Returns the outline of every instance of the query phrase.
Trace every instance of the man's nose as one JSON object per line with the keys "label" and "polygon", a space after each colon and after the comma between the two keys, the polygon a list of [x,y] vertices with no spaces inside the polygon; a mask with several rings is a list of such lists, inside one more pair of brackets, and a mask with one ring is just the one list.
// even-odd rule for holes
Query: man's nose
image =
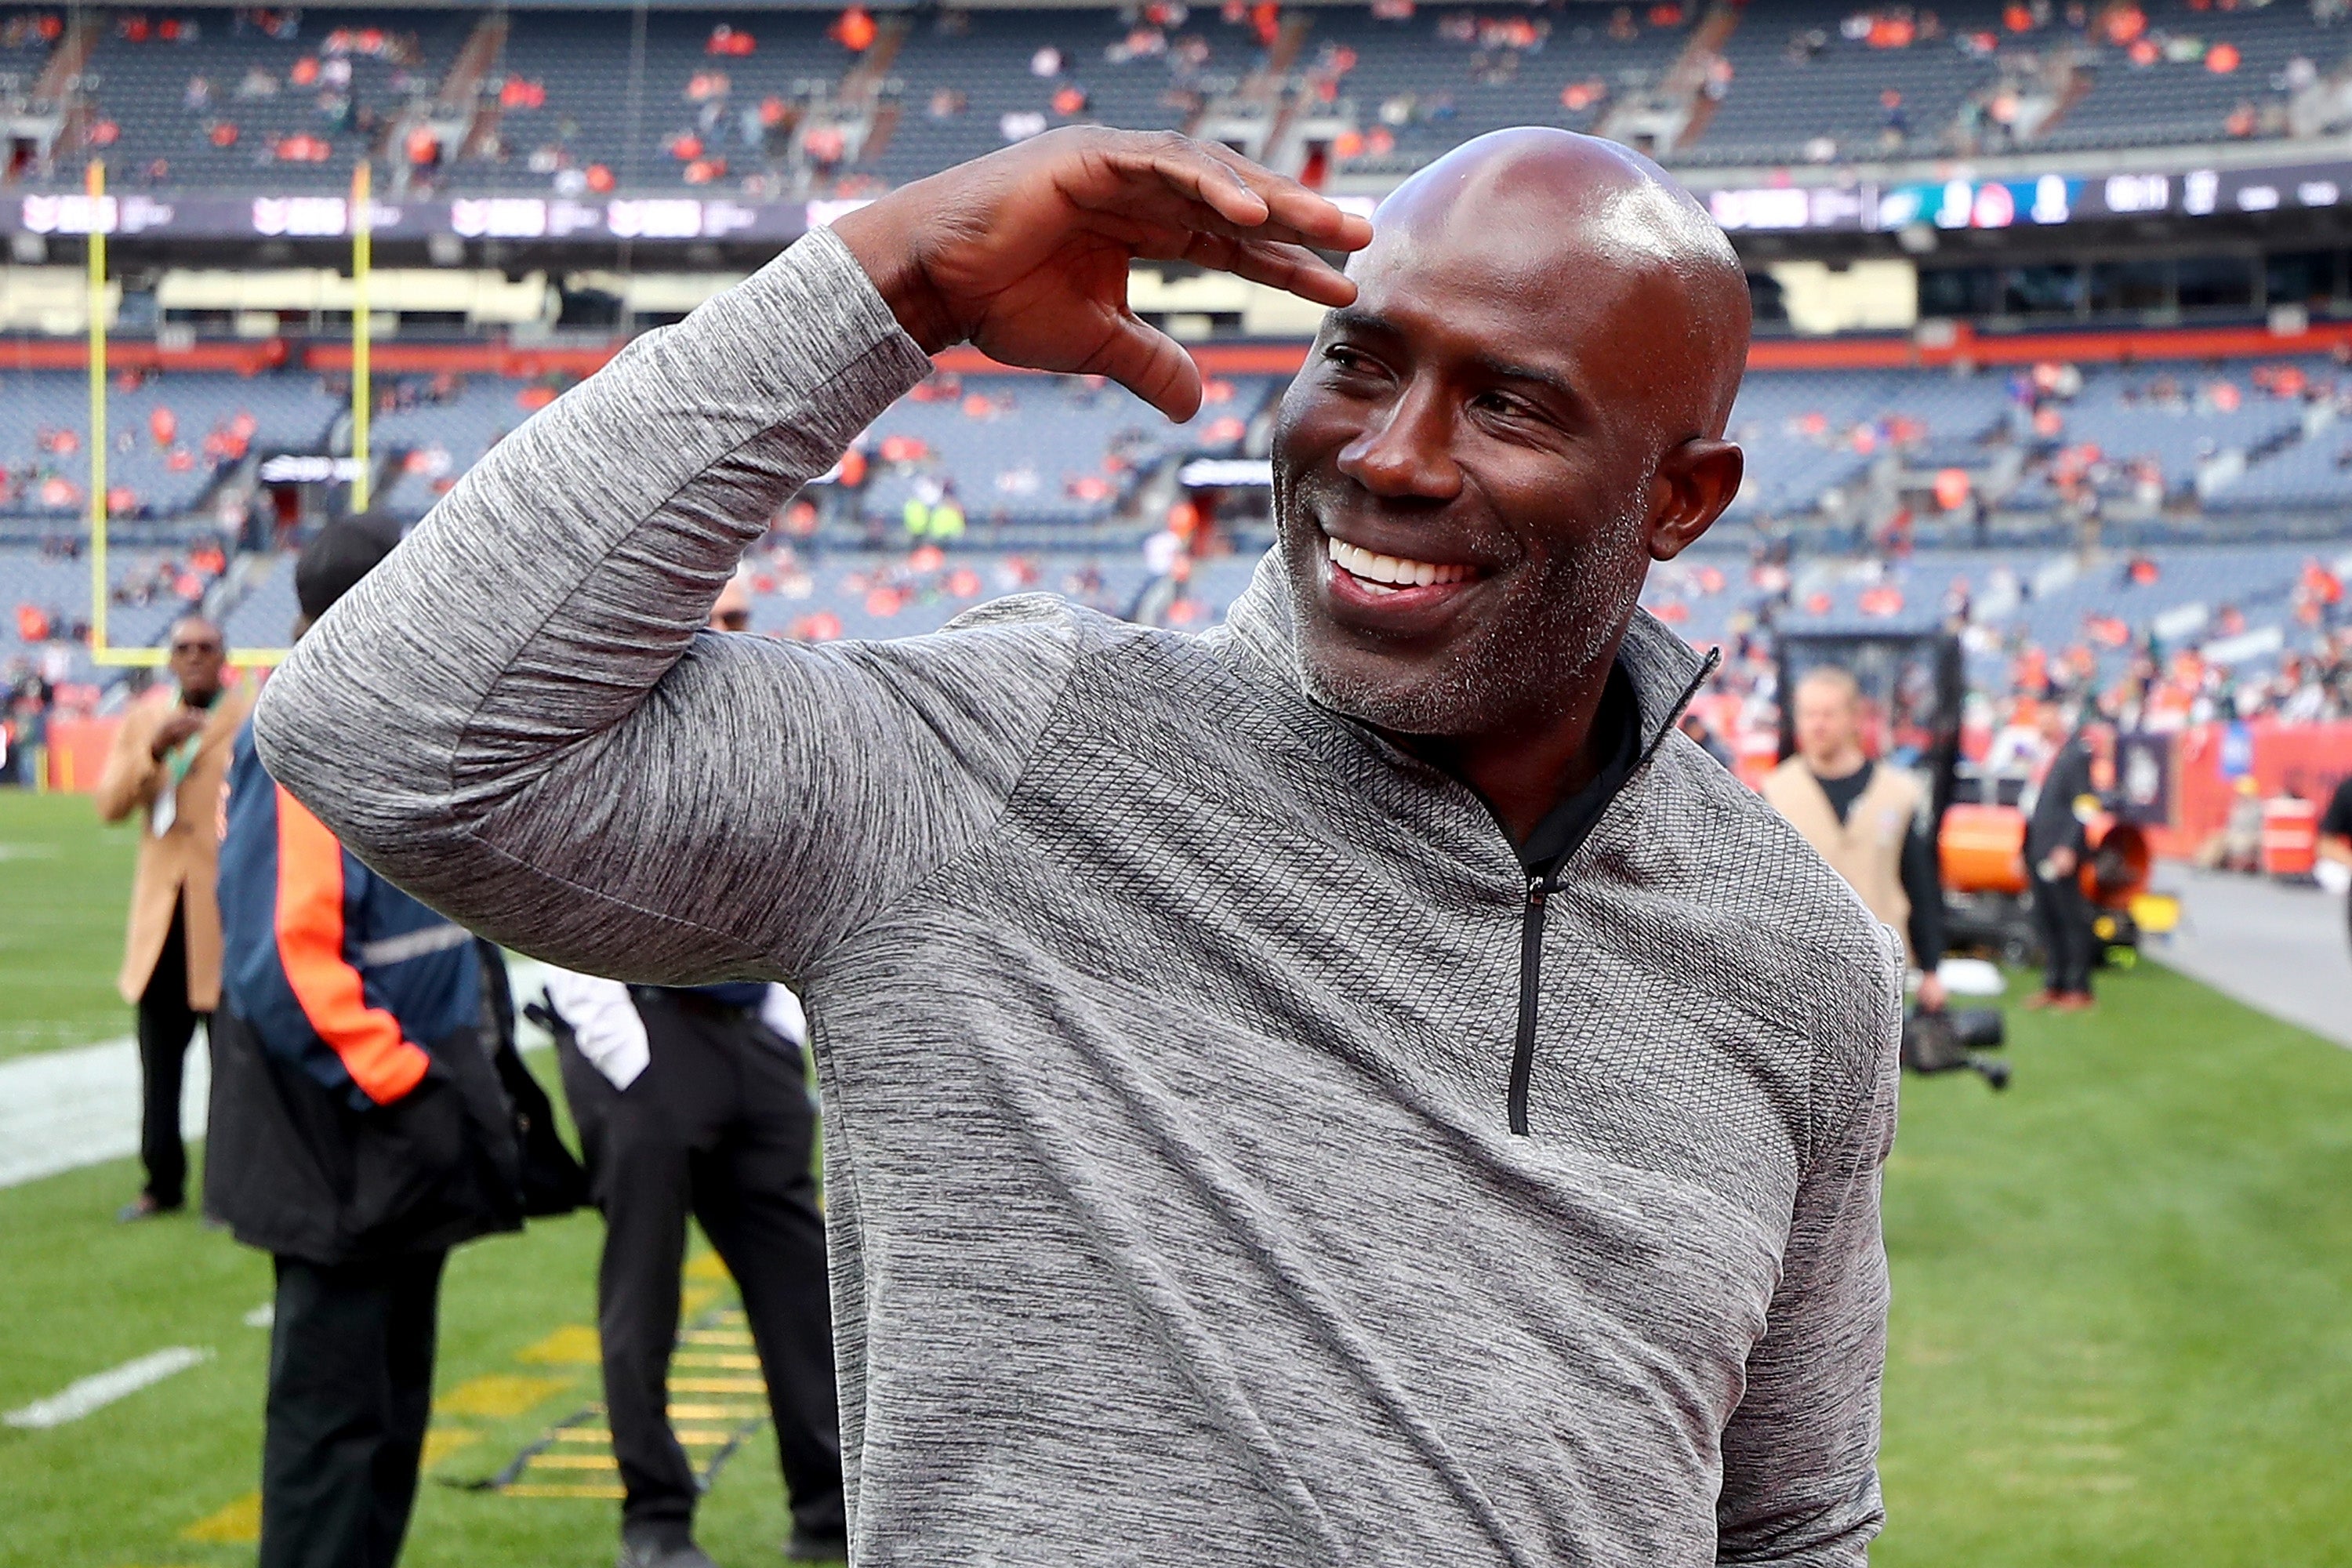
{"label": "man's nose", "polygon": [[1338,464],[1340,471],[1376,495],[1400,499],[1451,500],[1461,489],[1462,475],[1449,450],[1454,425],[1451,408],[1438,388],[1412,383],[1339,452]]}

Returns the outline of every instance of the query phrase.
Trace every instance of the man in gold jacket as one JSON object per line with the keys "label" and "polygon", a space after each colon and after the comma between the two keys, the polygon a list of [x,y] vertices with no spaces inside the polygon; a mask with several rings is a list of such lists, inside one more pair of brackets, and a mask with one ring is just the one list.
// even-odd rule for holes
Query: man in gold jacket
{"label": "man in gold jacket", "polygon": [[215,1007],[220,989],[222,942],[215,885],[221,801],[232,745],[252,706],[253,686],[224,689],[225,643],[219,626],[193,615],[172,628],[168,668],[173,682],[131,707],[118,732],[97,789],[98,813],[109,824],[137,815],[142,828],[118,987],[125,1001],[135,1005],[142,1083],[142,1152],[146,1186],[118,1217],[134,1221],[184,1207],[186,1162],[179,1119],[184,1061],[196,1025]]}
{"label": "man in gold jacket", "polygon": [[1936,970],[1944,952],[1944,913],[1937,860],[1920,788],[1898,769],[1875,765],[1862,748],[1861,693],[1850,671],[1825,665],[1808,673],[1791,693],[1797,752],[1765,779],[1761,793],[1853,887],[1871,913],[1903,936],[1911,967],[1919,972],[1918,1003],[1925,1011],[1941,1010],[1947,997]]}

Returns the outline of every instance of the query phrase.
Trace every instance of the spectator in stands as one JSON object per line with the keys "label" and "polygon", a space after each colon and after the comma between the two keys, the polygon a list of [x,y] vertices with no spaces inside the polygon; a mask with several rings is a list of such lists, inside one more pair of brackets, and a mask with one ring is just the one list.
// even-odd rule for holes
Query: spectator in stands
{"label": "spectator in stands", "polygon": [[[555,405],[485,462],[273,679],[258,731],[279,776],[409,886],[556,961],[677,982],[805,975],[842,1139],[834,1237],[859,1333],[843,1403],[865,1445],[857,1546],[927,1562],[1076,1559],[1115,1539],[1165,1567],[1344,1557],[1369,1541],[1452,1565],[1566,1560],[1860,1562],[1882,1515],[1874,1468],[1886,1296],[1876,1178],[1893,1134],[1898,954],[1817,857],[1672,728],[1705,667],[1635,604],[1649,562],[1679,554],[1737,494],[1743,459],[1720,436],[1747,357],[1747,287],[1723,231],[1645,159],[1600,140],[1526,129],[1473,140],[1407,181],[1371,227],[1219,148],[1087,128],[1034,141],[853,211]],[[819,647],[693,635],[772,509],[960,340],[1016,365],[1108,372],[1179,419],[1198,405],[1197,369],[1123,303],[1138,251],[1236,269],[1335,309],[1285,403],[1273,447],[1280,546],[1217,641],[1133,630],[1042,602],[937,638]],[[762,735],[756,765],[732,766],[716,733]],[[1496,1422],[1536,1388],[1557,1420]],[[1363,247],[1349,283],[1311,254]],[[1738,1020],[1693,1050],[1692,1019]]]}
{"label": "spectator in stands", "polygon": [[1899,147],[1909,134],[1909,120],[1903,95],[1898,89],[1889,88],[1883,90],[1880,96],[1882,114],[1882,143],[1889,148]]}
{"label": "spectator in stands", "polygon": [[218,814],[233,743],[251,709],[253,686],[225,689],[226,648],[220,627],[200,616],[189,616],[171,627],[167,668],[172,681],[130,709],[117,731],[95,795],[99,816],[110,824],[136,815],[142,826],[124,955],[117,984],[123,1000],[135,1005],[142,1091],[141,1152],[147,1179],[140,1194],[119,1213],[124,1222],[175,1212],[184,1207],[186,1160],[180,1117],[186,1053],[199,1023],[206,1023],[218,1002],[223,940],[215,888]]}

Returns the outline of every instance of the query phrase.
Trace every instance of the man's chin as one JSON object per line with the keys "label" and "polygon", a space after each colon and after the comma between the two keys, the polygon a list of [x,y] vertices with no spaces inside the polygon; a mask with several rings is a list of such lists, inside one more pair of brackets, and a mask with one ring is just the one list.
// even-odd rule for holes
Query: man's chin
{"label": "man's chin", "polygon": [[1392,734],[1439,737],[1464,732],[1467,728],[1471,695],[1465,684],[1428,664],[1393,669],[1397,660],[1332,658],[1302,647],[1298,666],[1307,695],[1319,706],[1340,716]]}

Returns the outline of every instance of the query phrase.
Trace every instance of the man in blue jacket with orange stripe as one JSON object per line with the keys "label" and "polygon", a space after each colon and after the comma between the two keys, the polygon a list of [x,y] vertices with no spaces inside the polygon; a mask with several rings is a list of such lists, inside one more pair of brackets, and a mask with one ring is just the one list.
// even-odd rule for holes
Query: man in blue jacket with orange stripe
{"label": "man in blue jacket with orange stripe", "polygon": [[[429,1409],[439,1281],[451,1246],[521,1221],[515,1125],[483,1028],[481,977],[471,935],[374,875],[267,773],[255,753],[249,723],[235,743],[218,884],[225,942],[223,1002],[216,1022],[205,1208],[246,1243],[272,1253],[277,1279],[263,1464],[260,1568],[391,1568],[407,1528]],[[301,554],[296,574],[301,631],[397,543],[396,526],[365,516],[330,524]]]}

